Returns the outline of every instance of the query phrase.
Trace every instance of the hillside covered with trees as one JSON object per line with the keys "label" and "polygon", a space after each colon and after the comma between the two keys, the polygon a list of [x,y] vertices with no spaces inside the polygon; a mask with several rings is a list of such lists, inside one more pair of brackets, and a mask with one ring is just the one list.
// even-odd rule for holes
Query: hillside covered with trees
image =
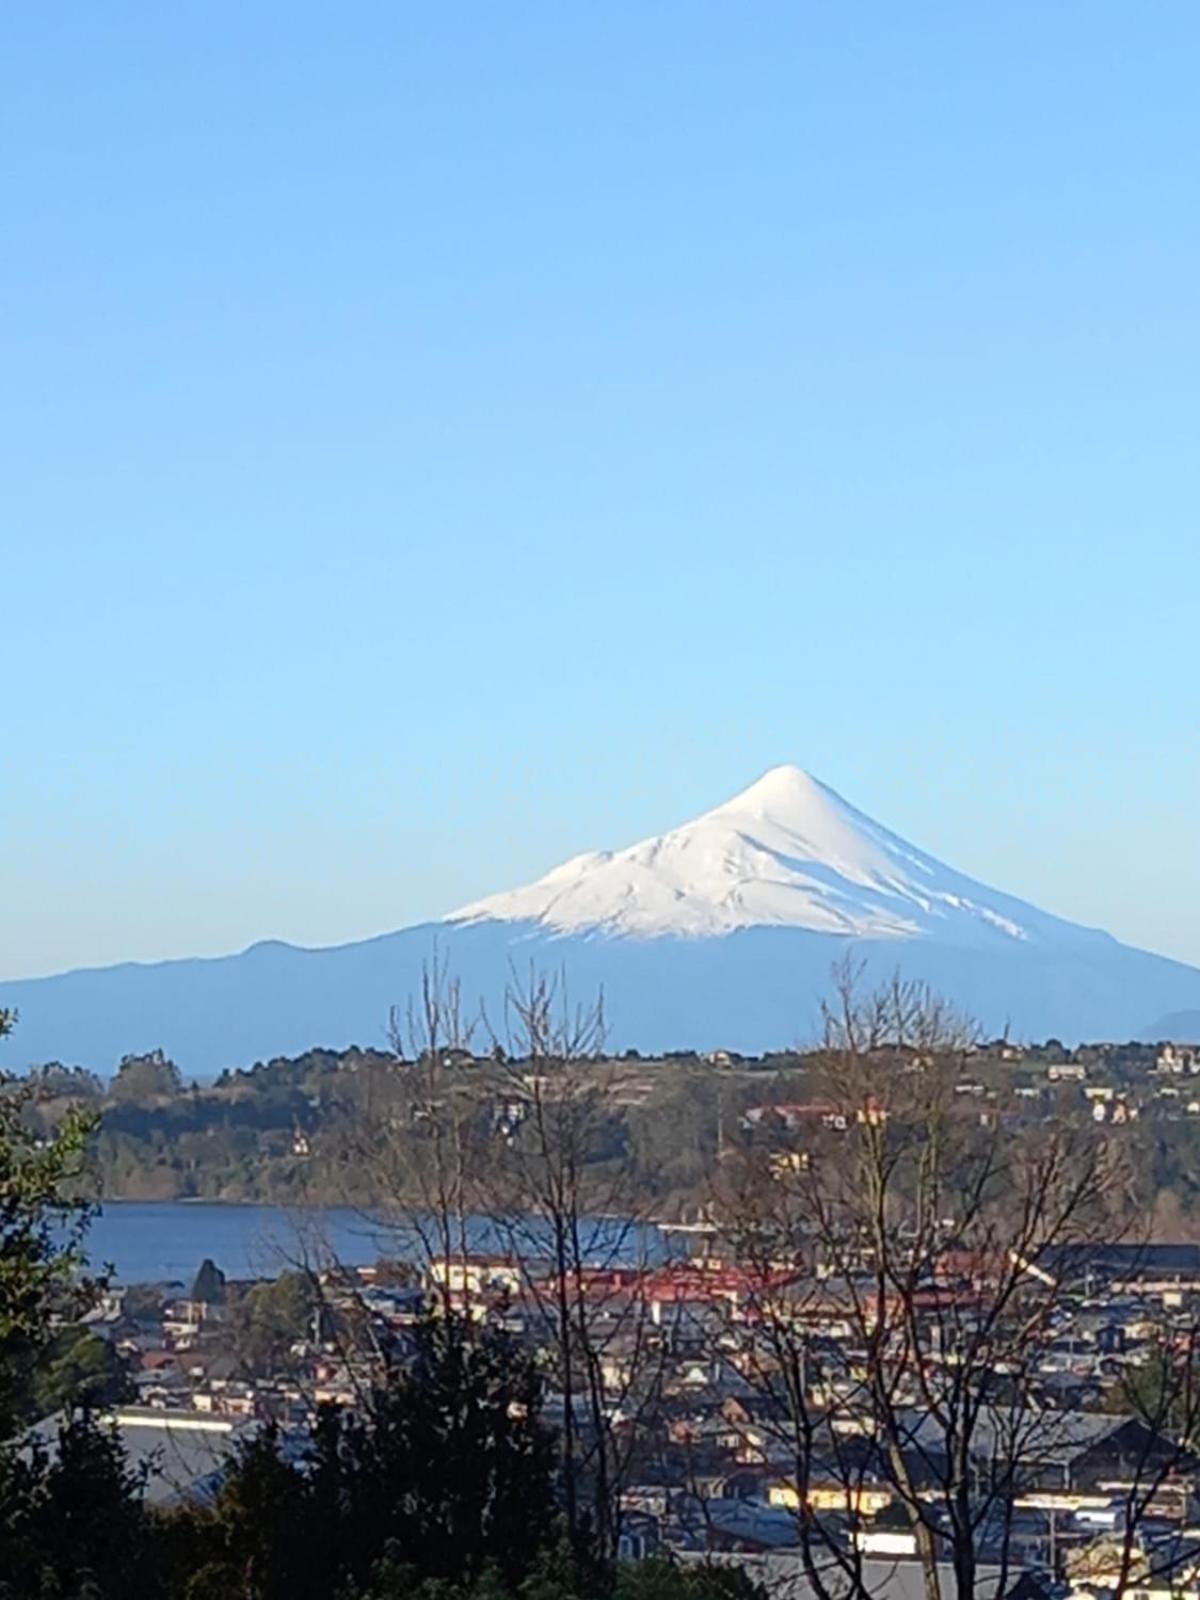
{"label": "hillside covered with trees", "polygon": [[[225,1072],[213,1085],[189,1085],[162,1052],[124,1059],[107,1085],[91,1073],[53,1063],[32,1071],[24,1114],[34,1132],[47,1138],[82,1113],[99,1115],[88,1148],[95,1193],[106,1198],[371,1205],[419,1198],[421,1152],[430,1119],[445,1100],[461,1106],[478,1145],[510,1140],[525,1114],[534,1068],[498,1047],[484,1054],[435,1041],[435,1047],[404,1053],[369,1049],[317,1050]],[[707,1202],[719,1157],[738,1144],[772,1142],[783,1152],[800,1150],[821,1115],[823,1051],[748,1058],[687,1052],[661,1057],[591,1055],[575,1068],[588,1081],[598,1127],[588,1149],[599,1185],[607,1172],[620,1172],[640,1210],[669,1220],[692,1214]],[[1119,1137],[1143,1179],[1159,1237],[1181,1237],[1200,1203],[1200,1080],[1187,1070],[1188,1054],[1141,1043],[1088,1045],[1072,1051],[1054,1040],[1021,1049],[1004,1040],[975,1046],[963,1058],[959,1090],[981,1118],[1013,1126],[1063,1119]],[[387,1126],[388,1171],[363,1158],[364,1135]]]}

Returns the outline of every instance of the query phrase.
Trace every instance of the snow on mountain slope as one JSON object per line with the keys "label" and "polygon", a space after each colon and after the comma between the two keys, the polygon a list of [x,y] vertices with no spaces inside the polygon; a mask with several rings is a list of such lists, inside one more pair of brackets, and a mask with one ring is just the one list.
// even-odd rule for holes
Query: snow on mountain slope
{"label": "snow on mountain slope", "polygon": [[909,939],[926,936],[974,944],[982,940],[1058,942],[1087,933],[953,871],[859,812],[828,787],[793,765],[777,766],[734,798],[677,829],[622,850],[578,855],[525,888],[490,896],[451,913],[448,922],[526,922],[560,934],[595,932],[633,938],[718,936],[743,928],[776,926],[865,939]]}

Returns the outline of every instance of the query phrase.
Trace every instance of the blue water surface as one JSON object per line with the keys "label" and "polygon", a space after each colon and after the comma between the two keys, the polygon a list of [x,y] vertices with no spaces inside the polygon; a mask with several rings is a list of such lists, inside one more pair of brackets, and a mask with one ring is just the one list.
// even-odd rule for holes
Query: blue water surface
{"label": "blue water surface", "polygon": [[[94,1221],[88,1234],[87,1253],[94,1268],[111,1265],[118,1283],[172,1282],[189,1285],[203,1260],[210,1257],[228,1278],[273,1277],[294,1266],[337,1262],[347,1266],[370,1264],[382,1258],[420,1260],[427,1255],[422,1233],[433,1234],[406,1221],[392,1222],[348,1208],[291,1209],[266,1205],[199,1202],[108,1201]],[[589,1252],[597,1261],[662,1259],[665,1244],[656,1229],[648,1225],[635,1228],[617,1222],[589,1224]],[[486,1218],[475,1218],[468,1226],[468,1247],[473,1250],[503,1252],[507,1236]],[[521,1251],[536,1251],[538,1228],[522,1230]]]}

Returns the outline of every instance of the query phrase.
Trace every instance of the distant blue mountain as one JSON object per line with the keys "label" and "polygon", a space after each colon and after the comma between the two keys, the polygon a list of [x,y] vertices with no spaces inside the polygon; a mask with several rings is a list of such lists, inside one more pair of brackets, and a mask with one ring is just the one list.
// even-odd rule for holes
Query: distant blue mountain
{"label": "distant blue mountain", "polygon": [[1200,1009],[1161,1015],[1145,1026],[1138,1036],[1153,1041],[1171,1041],[1179,1043],[1200,1043]]}
{"label": "distant blue mountain", "polygon": [[310,950],[271,941],[223,958],[122,965],[0,984],[0,1005],[19,1008],[20,1028],[0,1046],[0,1064],[17,1068],[53,1058],[108,1073],[123,1054],[161,1046],[189,1073],[200,1075],[318,1046],[381,1045],[390,1009],[415,991],[435,945],[460,979],[469,1009],[484,1005],[499,1027],[510,969],[548,968],[565,973],[572,994],[584,1000],[603,987],[612,1049],[727,1048],[750,1053],[814,1040],[832,965],[850,950],[880,979],[896,971],[928,982],[976,1016],[986,1032],[1024,1038],[1083,1039],[1149,1037],[1146,1020],[1200,1012],[1200,970],[1127,947],[1099,931],[1078,927],[968,879],[891,834],[796,768],[780,768],[723,806],[663,836],[618,852],[580,856],[530,887],[472,905],[450,919],[338,947]]}

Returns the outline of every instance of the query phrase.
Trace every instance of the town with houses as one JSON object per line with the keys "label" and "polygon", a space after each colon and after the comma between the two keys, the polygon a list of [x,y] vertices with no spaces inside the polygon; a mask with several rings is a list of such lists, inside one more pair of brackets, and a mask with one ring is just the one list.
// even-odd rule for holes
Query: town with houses
{"label": "town with houses", "polygon": [[[874,1595],[927,1594],[928,1563],[954,1571],[953,1500],[965,1473],[979,1592],[1098,1600],[1127,1591],[1137,1600],[1196,1600],[1200,1595],[1200,1399],[1191,1392],[1193,1352],[1200,1351],[1200,1245],[1126,1236],[1023,1263],[956,1246],[931,1259],[903,1310],[917,1361],[882,1405],[868,1378],[870,1341],[891,1307],[864,1319],[862,1285],[874,1282],[871,1252],[785,1264],[741,1259],[718,1223],[700,1217],[660,1228],[653,1252],[572,1265],[572,1291],[583,1311],[609,1448],[619,1463],[620,1554],[740,1565],[771,1594],[833,1593],[849,1571]],[[146,1467],[150,1500],[166,1506],[213,1493],[231,1451],[269,1422],[300,1450],[321,1406],[356,1408],[383,1362],[403,1362],[416,1326],[440,1313],[501,1327],[536,1355],[547,1341],[546,1309],[558,1290],[554,1260],[461,1248],[350,1268],[333,1262],[262,1282],[231,1282],[208,1260],[190,1284],[110,1285],[86,1321],[111,1347],[125,1374],[124,1397],[108,1408],[131,1462]],[[1117,1128],[1153,1116],[1200,1117],[1200,1047],[1172,1044],[1032,1052],[998,1041],[980,1054],[981,1068],[1003,1067],[1014,1105],[1068,1094],[1089,1124]],[[936,1415],[959,1338],[969,1341],[1004,1294],[1042,1305],[1038,1339],[1020,1350],[1021,1380],[981,1394],[962,1461],[952,1462],[954,1423]],[[817,1098],[746,1103],[738,1120],[744,1137],[770,1136],[772,1172],[783,1178],[803,1169],[808,1129],[836,1139],[848,1129],[845,1108]],[[986,1124],[1002,1114],[995,1077],[965,1068],[954,1088]],[[573,1399],[555,1388],[549,1361],[543,1420],[554,1429]],[[719,1070],[746,1068],[740,1058],[718,1051],[706,1063]],[[527,1113],[518,1095],[500,1120],[512,1131]],[[1165,1375],[1181,1360],[1188,1378],[1171,1392]],[[868,1124],[887,1112],[867,1101],[857,1119]],[[782,1381],[788,1355],[800,1351],[799,1367]]]}

